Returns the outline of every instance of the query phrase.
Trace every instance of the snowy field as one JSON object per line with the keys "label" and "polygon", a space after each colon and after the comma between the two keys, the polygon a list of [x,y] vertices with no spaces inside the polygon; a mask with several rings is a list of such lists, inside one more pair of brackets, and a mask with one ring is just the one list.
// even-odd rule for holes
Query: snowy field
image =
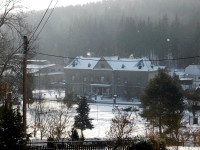
{"label": "snowy field", "polygon": [[[90,112],[89,117],[93,119],[92,122],[95,128],[91,130],[85,130],[84,133],[85,138],[106,138],[106,132],[109,130],[110,124],[111,119],[116,115],[114,114],[118,114],[118,113],[117,109],[115,113],[112,112],[113,104],[91,103],[90,104]],[[46,99],[47,100],[49,105],[48,107],[51,107],[51,109],[61,109],[61,107],[64,107],[60,105],[65,105],[61,103],[56,101],[56,97],[59,98],[63,99],[65,95],[63,91],[58,92],[53,90],[49,90],[45,91],[46,90],[41,90],[40,92],[44,99]],[[139,115],[138,112],[139,114],[138,110],[137,112],[133,112],[131,115],[132,118],[134,118],[136,126],[135,127],[135,131],[133,135],[134,136],[139,135],[137,136],[144,135],[146,132],[145,127],[145,123]],[[119,109],[127,107],[126,103],[124,102],[123,101],[124,105],[119,104],[117,104]],[[111,99],[106,99],[102,100],[99,101],[103,102],[113,102],[113,100]],[[35,95],[37,95],[39,92],[40,91],[34,91]],[[122,101],[119,99],[117,99],[117,102]],[[135,105],[133,104],[135,103],[130,103],[131,106]],[[98,102],[98,97],[97,100]]]}
{"label": "snowy field", "polygon": [[[104,102],[110,101],[112,103],[108,104],[96,103],[91,103],[90,106],[90,112],[89,117],[93,119],[92,122],[94,126],[95,127],[91,130],[88,129],[84,131],[84,134],[85,138],[89,139],[93,138],[104,139],[106,138],[106,133],[109,129],[111,120],[114,116],[114,115],[118,113],[117,110],[114,114],[112,111],[113,106],[112,101],[112,100],[113,99],[109,100],[104,99]],[[64,98],[64,91],[53,91],[55,90],[48,91],[43,91],[45,90],[41,91],[40,92],[44,98],[45,98],[48,103],[49,107],[51,107],[51,111],[52,109],[56,110],[61,109],[64,107],[62,103],[56,101],[56,97],[61,99]],[[144,127],[148,124],[140,117],[139,112],[140,111],[135,111],[137,112],[132,112],[131,115],[133,117],[135,121],[135,130],[133,134],[133,138],[135,136],[145,136],[147,132],[146,127]],[[178,147],[179,150],[200,150],[200,147]],[[32,115],[30,115],[29,110],[28,108],[27,111],[27,122],[29,122],[33,120],[34,119]],[[128,106],[124,104],[120,104],[120,100],[117,100],[119,109],[123,108]],[[178,148],[175,147],[169,147],[170,150],[174,150]],[[31,138],[35,140],[40,138],[38,133],[36,138]],[[135,105],[135,103],[131,103],[128,105]],[[39,92],[37,91],[36,90],[35,95]],[[74,112],[73,117],[75,114]]]}

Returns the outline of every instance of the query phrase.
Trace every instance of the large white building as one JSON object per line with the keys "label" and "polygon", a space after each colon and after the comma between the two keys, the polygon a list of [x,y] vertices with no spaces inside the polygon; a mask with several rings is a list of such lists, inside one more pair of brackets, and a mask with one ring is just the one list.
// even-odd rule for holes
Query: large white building
{"label": "large white building", "polygon": [[158,69],[164,69],[164,66],[156,66],[151,63],[147,58],[132,58],[134,57],[126,58],[119,58],[118,56],[106,57],[86,57],[78,56],[67,66],[65,68],[66,93],[72,92],[79,95],[102,95],[105,97],[112,97],[113,95],[117,95],[129,99],[134,97],[138,97],[139,95],[148,83],[151,78],[154,78],[158,71]]}

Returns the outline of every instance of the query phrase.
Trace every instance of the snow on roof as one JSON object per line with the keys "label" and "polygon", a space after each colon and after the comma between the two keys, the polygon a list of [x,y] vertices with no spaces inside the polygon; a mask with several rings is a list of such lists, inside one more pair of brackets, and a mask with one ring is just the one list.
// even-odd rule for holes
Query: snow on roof
{"label": "snow on roof", "polygon": [[[162,66],[156,66],[151,63],[146,57],[140,58],[120,58],[117,56],[111,56],[109,57],[104,57],[104,58],[114,71],[115,70],[133,71],[154,71],[159,69],[163,69],[166,67]],[[98,62],[101,58],[93,57],[85,57],[79,56],[75,58],[69,65],[64,68],[68,69],[70,68],[77,69],[93,69],[94,67]],[[106,69],[105,67],[104,69]]]}
{"label": "snow on roof", "polygon": [[64,68],[68,68],[81,69],[93,69],[96,64],[97,64],[100,59],[101,58],[93,57],[87,57],[77,56],[69,65]]}
{"label": "snow on roof", "polygon": [[46,60],[27,60],[27,62],[49,62]]}
{"label": "snow on roof", "polygon": [[49,75],[47,76],[56,75],[64,75],[66,73],[62,72],[49,72],[51,73],[46,74],[48,73],[44,74],[46,73],[36,73],[35,76],[45,76]]}
{"label": "snow on roof", "polygon": [[27,64],[27,69],[31,71],[30,72],[34,73],[39,71],[40,70],[44,68],[55,66],[57,64],[49,64],[45,65],[31,64]]}
{"label": "snow on roof", "polygon": [[193,80],[193,78],[180,78],[181,81]]}
{"label": "snow on roof", "polygon": [[189,65],[189,66],[185,68],[185,74],[192,75],[200,75],[200,65]]}
{"label": "snow on roof", "polygon": [[[123,58],[115,59],[119,57],[109,58],[111,57],[105,57],[105,58],[109,64],[113,69],[114,70],[125,70],[129,71],[127,70],[138,71],[136,70],[141,71],[149,71],[158,70],[158,68],[162,68],[164,67],[158,66],[156,66],[151,63],[146,57],[140,58]],[[141,67],[141,68],[139,67],[140,65]]]}

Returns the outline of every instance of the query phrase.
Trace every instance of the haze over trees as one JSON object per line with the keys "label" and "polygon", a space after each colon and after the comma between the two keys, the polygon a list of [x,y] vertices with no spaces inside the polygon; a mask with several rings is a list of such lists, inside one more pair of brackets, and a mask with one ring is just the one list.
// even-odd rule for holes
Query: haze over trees
{"label": "haze over trees", "polygon": [[[152,59],[180,58],[185,57],[191,57],[199,55],[200,43],[199,45],[200,35],[199,13],[200,1],[196,0],[189,1],[187,0],[170,0],[166,1],[158,0],[104,0],[103,2],[91,3],[84,5],[62,7],[56,8],[41,34],[40,45],[39,50],[44,53],[64,56],[75,57],[79,55],[85,56],[87,52],[91,52],[93,56],[103,56],[118,55],[121,57],[127,57],[132,54],[136,57],[146,56]],[[179,59],[172,65],[179,67],[184,67],[192,63],[197,64],[198,62],[198,58],[194,58],[192,59]],[[36,24],[41,18],[44,12],[45,11],[39,11],[29,15],[31,24]],[[57,58],[39,55],[54,62],[67,64],[68,59]],[[161,61],[160,65],[168,65],[166,61]]]}

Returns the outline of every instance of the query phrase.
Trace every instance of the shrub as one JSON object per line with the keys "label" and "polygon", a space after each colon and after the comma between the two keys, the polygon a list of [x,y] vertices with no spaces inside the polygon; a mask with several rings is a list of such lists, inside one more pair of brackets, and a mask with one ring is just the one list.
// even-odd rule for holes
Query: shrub
{"label": "shrub", "polygon": [[138,138],[138,137],[133,139],[132,143],[129,149],[132,150],[144,150],[142,149],[147,150],[166,150],[166,144],[164,140],[159,138],[158,136],[152,133],[151,133],[145,138]]}
{"label": "shrub", "polygon": [[150,139],[149,139],[138,138],[134,139],[132,144],[131,145],[129,149],[132,150],[152,150],[153,144],[150,140]]}
{"label": "shrub", "polygon": [[77,130],[74,128],[72,128],[71,132],[71,136],[70,136],[72,141],[78,141],[79,140],[79,136]]}
{"label": "shrub", "polygon": [[48,138],[47,139],[47,143],[48,141],[47,146],[49,148],[54,148],[54,138],[50,137]]}

